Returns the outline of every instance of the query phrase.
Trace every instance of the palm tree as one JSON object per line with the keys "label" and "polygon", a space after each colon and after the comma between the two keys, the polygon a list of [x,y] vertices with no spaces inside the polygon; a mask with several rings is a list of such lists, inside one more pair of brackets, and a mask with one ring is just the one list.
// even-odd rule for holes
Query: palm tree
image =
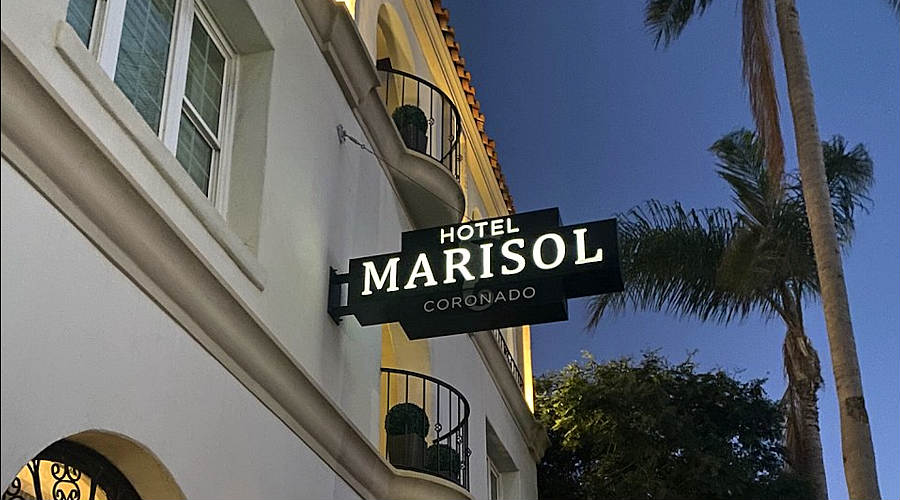
{"label": "palm tree", "polygon": [[[784,367],[789,382],[783,400],[786,416],[786,444],[789,465],[812,483],[818,499],[827,497],[818,418],[817,392],[822,383],[818,356],[804,330],[802,305],[821,294],[800,180],[796,175],[784,176],[782,191],[770,190],[771,179],[761,139],[754,133],[743,129],[731,133],[716,141],[710,149],[717,158],[718,175],[727,182],[733,193],[735,209],[686,210],[678,203],[667,205],[652,200],[619,217],[620,252],[626,291],[595,297],[590,303],[590,326],[595,328],[602,317],[628,309],[655,310],[724,323],[742,319],[755,312],[766,319],[779,318],[786,326],[783,349]],[[862,144],[849,149],[843,138],[837,136],[822,144],[836,227],[842,245],[848,245],[853,235],[856,209],[866,209],[867,193],[872,183],[872,162]]]}
{"label": "palm tree", "polygon": [[[851,499],[880,499],[871,433],[866,410],[840,252],[840,243],[830,208],[828,186],[816,117],[812,89],[795,0],[774,0],[776,19],[794,126],[800,176],[803,180],[803,193],[821,290],[841,421],[842,448],[846,481]],[[765,156],[770,165],[770,189],[780,189],[775,180],[784,159],[767,24],[769,5],[767,0],[742,0],[742,51],[743,75],[748,86],[752,114],[765,143]],[[657,44],[667,45],[678,37],[692,17],[701,15],[713,0],[648,0],[645,11],[645,23],[653,35]],[[900,1],[888,0],[891,9],[900,16]]]}

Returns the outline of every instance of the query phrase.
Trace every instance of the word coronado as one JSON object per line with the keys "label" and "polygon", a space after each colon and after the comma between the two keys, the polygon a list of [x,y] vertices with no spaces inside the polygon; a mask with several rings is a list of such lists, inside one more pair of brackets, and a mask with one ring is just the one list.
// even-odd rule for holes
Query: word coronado
{"label": "word coronado", "polygon": [[430,313],[437,311],[444,311],[464,308],[489,307],[497,303],[506,302],[513,302],[517,301],[521,298],[530,299],[534,298],[536,294],[536,288],[529,286],[522,289],[511,288],[505,291],[501,290],[495,293],[489,290],[482,290],[477,293],[471,293],[444,298],[426,300],[423,304],[423,312]]}
{"label": "word coronado", "polygon": [[[509,239],[501,243],[490,241],[479,244],[473,249],[459,247],[442,250],[442,262],[437,263],[438,276],[427,252],[418,253],[408,275],[398,282],[398,268],[402,255],[390,257],[380,270],[374,261],[362,261],[364,272],[362,295],[372,295],[374,291],[395,292],[401,290],[414,290],[420,287],[434,287],[439,285],[438,275],[444,285],[456,284],[459,278],[466,282],[494,278],[498,273],[502,276],[514,276],[524,271],[530,266],[539,270],[550,271],[562,265],[568,259],[574,259],[574,266],[603,262],[603,248],[596,248],[588,255],[586,240],[587,227],[580,227],[571,230],[575,243],[574,254],[568,251],[565,237],[558,233],[550,232],[538,236],[530,244],[522,237]],[[479,226],[479,223],[462,225],[440,232],[441,243],[452,242],[456,239],[463,241],[471,240],[476,234],[483,235],[486,227],[491,236],[516,233],[520,230],[512,225],[511,218],[494,220]]]}

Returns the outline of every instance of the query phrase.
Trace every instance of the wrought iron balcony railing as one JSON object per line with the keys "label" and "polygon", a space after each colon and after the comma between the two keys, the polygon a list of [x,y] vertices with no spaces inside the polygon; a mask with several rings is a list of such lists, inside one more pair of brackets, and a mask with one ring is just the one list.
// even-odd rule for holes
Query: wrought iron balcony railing
{"label": "wrought iron balcony railing", "polygon": [[460,114],[450,98],[441,90],[429,82],[417,76],[392,68],[389,59],[380,59],[376,65],[382,83],[379,93],[388,111],[391,115],[408,149],[427,155],[442,165],[459,181],[460,175],[460,155],[459,151],[460,131]]}
{"label": "wrought iron balcony railing", "polygon": [[471,452],[468,446],[468,420],[470,412],[467,400],[458,390],[446,383],[431,376],[400,369],[382,367],[381,371],[387,402],[385,420],[386,442],[385,455],[394,467],[429,474],[449,480],[468,490],[469,486],[469,459]]}
{"label": "wrought iron balcony railing", "polygon": [[503,354],[511,373],[520,389],[524,390],[524,380],[518,367],[518,364],[515,357],[511,352],[501,330],[497,329],[493,329],[492,332],[494,338],[498,346]]}

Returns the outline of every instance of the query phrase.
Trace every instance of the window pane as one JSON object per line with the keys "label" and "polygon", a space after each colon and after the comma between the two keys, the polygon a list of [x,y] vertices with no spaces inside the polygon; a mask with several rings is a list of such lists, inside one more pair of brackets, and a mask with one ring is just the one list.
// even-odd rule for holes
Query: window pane
{"label": "window pane", "polygon": [[225,62],[225,58],[217,48],[200,21],[195,17],[193,23],[191,38],[191,46],[187,74],[186,95],[205,123],[213,133],[217,133],[220,113]]}
{"label": "window pane", "polygon": [[160,119],[174,11],[175,0],[127,0],[124,23],[115,77],[115,81],[153,130],[158,132]]}
{"label": "window pane", "polygon": [[89,44],[95,11],[96,4],[96,0],[70,0],[67,10],[66,20],[74,29],[78,36],[87,47]]}
{"label": "window pane", "polygon": [[213,149],[203,137],[198,130],[184,112],[182,112],[180,123],[176,156],[179,161],[197,185],[206,195],[209,191],[209,180]]}

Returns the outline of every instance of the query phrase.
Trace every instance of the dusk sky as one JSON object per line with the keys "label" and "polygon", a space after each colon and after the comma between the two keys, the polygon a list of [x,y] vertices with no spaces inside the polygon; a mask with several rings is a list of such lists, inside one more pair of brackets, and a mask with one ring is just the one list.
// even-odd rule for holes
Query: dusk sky
{"label": "dusk sky", "polygon": [[[611,217],[647,199],[678,200],[690,207],[730,206],[730,191],[714,172],[714,161],[707,148],[725,132],[752,125],[740,68],[740,10],[736,1],[715,1],[704,16],[692,22],[668,50],[656,50],[642,23],[643,2],[494,2],[446,0],[447,8],[486,118],[486,131],[496,140],[500,161],[519,212],[558,206],[565,224]],[[858,216],[856,238],[844,261],[856,337],[883,498],[900,498],[900,199],[900,36],[897,18],[883,0],[849,2],[800,0],[798,6],[816,100],[819,127],[823,140],[840,133],[852,144],[863,142],[876,163],[872,211]],[[673,361],[682,361],[691,350],[704,369],[722,367],[743,379],[766,378],[769,397],[780,398],[784,389],[781,351],[784,329],[781,323],[752,317],[739,324],[717,325],[641,311],[604,321],[595,332],[586,332],[586,300],[570,301],[570,321],[532,327],[535,373],[558,368],[589,351],[602,360],[658,349]],[[805,310],[806,329],[821,357],[825,387],[820,393],[821,426],[830,498],[847,498],[841,462],[838,409],[821,305],[813,302]],[[796,169],[796,153],[780,54],[775,53],[788,169]]]}

